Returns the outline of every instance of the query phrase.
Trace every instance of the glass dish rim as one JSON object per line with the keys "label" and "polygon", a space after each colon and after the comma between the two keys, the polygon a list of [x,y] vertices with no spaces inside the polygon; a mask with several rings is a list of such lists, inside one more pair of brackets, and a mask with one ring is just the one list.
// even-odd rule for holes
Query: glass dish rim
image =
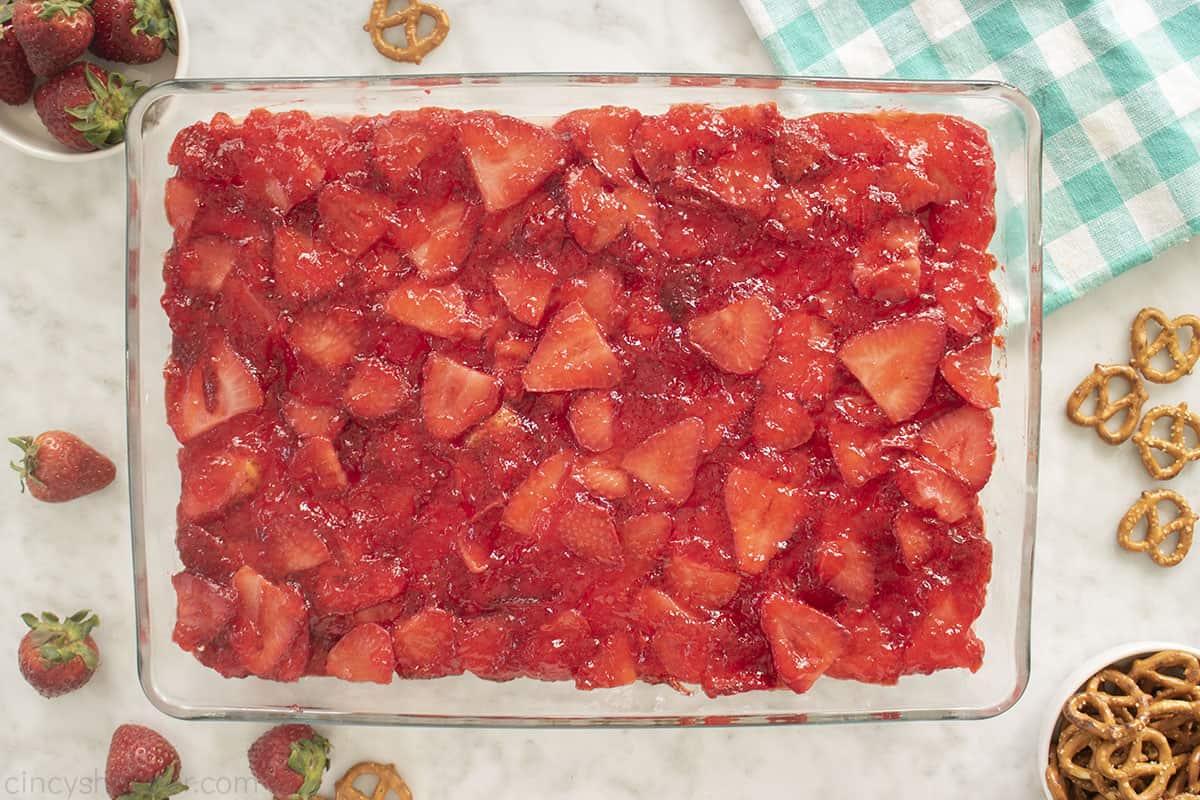
{"label": "glass dish rim", "polygon": [[[265,722],[290,721],[379,725],[493,728],[574,728],[721,727],[899,721],[978,720],[996,717],[1013,707],[1023,695],[1030,679],[1033,555],[1036,536],[1041,412],[1041,345],[1043,320],[1042,183],[1043,130],[1037,109],[1019,88],[1001,81],[985,80],[850,78],[739,73],[659,72],[521,72],[491,73],[435,73],[411,75],[264,77],[223,79],[177,78],[157,83],[139,99],[128,118],[125,151],[126,177],[126,306],[125,333],[128,479],[138,681],[149,702],[171,718]],[[348,89],[525,83],[640,84],[651,82],[702,88],[720,86],[765,90],[852,90],[890,96],[908,94],[971,95],[1000,100],[1018,111],[1026,127],[1027,239],[1025,244],[1029,263],[1029,352],[1026,418],[1025,511],[1021,535],[1021,580],[1017,588],[1016,685],[1007,697],[991,706],[963,708],[924,708],[899,711],[825,712],[783,714],[699,715],[555,716],[398,714],[273,707],[190,707],[164,698],[150,678],[149,591],[144,579],[147,567],[141,483],[143,472],[140,444],[139,341],[138,321],[141,307],[136,286],[141,254],[139,241],[142,204],[138,201],[142,133],[147,113],[159,99],[177,94],[343,86]]]}

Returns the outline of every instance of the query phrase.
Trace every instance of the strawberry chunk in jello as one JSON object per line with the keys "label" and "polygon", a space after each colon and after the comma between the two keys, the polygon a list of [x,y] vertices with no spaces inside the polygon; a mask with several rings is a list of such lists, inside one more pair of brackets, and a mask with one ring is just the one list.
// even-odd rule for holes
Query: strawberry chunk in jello
{"label": "strawberry chunk in jello", "polygon": [[804,692],[823,677],[890,684],[906,674],[980,666],[984,648],[970,627],[983,608],[991,561],[978,498],[995,461],[992,412],[1000,397],[991,358],[1000,312],[992,256],[994,165],[983,130],[953,116],[823,114],[792,120],[766,105],[725,109],[681,105],[655,117],[617,106],[575,111],[546,126],[487,111],[428,109],[344,120],[257,111],[241,123],[223,115],[183,130],[172,149],[165,211],[176,238],[164,261],[165,305],[174,336],[166,377],[167,419],[181,444],[176,643],[222,675],[288,681],[312,674],[379,683],[471,673],[488,680],[573,680],[581,690],[617,687],[641,680],[720,695],[773,688]]}

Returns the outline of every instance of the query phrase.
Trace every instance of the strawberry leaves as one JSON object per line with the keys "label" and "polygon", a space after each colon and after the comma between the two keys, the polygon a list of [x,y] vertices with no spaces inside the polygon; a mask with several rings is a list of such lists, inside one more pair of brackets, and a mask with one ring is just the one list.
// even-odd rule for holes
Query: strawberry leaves
{"label": "strawberry leaves", "polygon": [[65,664],[78,657],[89,670],[94,670],[98,663],[97,653],[86,642],[92,630],[100,624],[98,616],[85,609],[77,612],[63,620],[51,612],[43,612],[40,618],[31,613],[22,613],[21,618],[32,631],[31,641],[38,649],[39,655],[47,662],[53,664]]}
{"label": "strawberry leaves", "polygon": [[89,143],[99,149],[124,142],[126,117],[135,103],[148,89],[134,82],[129,82],[119,73],[109,73],[107,77],[95,70],[85,69],[84,74],[87,85],[93,97],[90,103],[66,109],[66,113],[77,120],[70,125],[82,134]]}
{"label": "strawberry leaves", "polygon": [[293,742],[287,764],[291,770],[302,776],[303,782],[294,797],[308,800],[316,794],[320,787],[324,772],[328,770],[330,763],[330,742],[315,732],[312,737]]}

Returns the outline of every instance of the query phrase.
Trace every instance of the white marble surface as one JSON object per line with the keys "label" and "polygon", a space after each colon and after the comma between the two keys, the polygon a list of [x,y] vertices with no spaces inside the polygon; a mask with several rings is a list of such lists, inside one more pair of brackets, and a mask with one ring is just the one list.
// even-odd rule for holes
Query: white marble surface
{"label": "white marble surface", "polygon": [[[470,731],[344,727],[327,731],[337,746],[334,775],[362,757],[396,761],[420,798],[548,798],[937,797],[1010,798],[1039,796],[1032,765],[1036,727],[1062,678],[1080,658],[1127,639],[1165,638],[1200,644],[1200,623],[1190,611],[1200,555],[1169,573],[1115,548],[1113,523],[1146,483],[1132,451],[1111,452],[1064,420],[1061,403],[1093,361],[1115,358],[1124,352],[1127,320],[1142,304],[1153,303],[1175,313],[1200,310],[1200,242],[1163,256],[1053,316],[1047,323],[1040,527],[1034,597],[1033,676],[1024,698],[1007,714],[984,722],[731,730],[635,731]],[[15,483],[0,495],[0,539],[8,555],[0,563],[0,723],[0,798],[98,797],[108,736],[115,725],[128,720],[154,725],[177,744],[194,787],[191,796],[263,797],[246,772],[243,752],[262,726],[174,721],[160,715],[144,699],[136,682],[125,480],[102,493],[66,506],[44,506],[17,495]],[[77,167],[41,162],[6,151],[0,154],[0,405],[6,436],[62,426],[76,430],[123,463],[123,193],[119,158]],[[450,39],[423,65],[426,71],[577,70],[770,71],[770,63],[734,0],[441,0],[455,21]],[[368,0],[265,2],[182,0],[192,31],[193,74],[202,76],[359,74],[413,71],[376,56],[360,30]],[[88,688],[53,702],[43,701],[21,681],[14,662],[20,611],[87,606],[100,611],[104,665]],[[1200,377],[1156,392],[1156,398],[1197,400]],[[1176,485],[1200,504],[1200,470],[1179,478]]]}

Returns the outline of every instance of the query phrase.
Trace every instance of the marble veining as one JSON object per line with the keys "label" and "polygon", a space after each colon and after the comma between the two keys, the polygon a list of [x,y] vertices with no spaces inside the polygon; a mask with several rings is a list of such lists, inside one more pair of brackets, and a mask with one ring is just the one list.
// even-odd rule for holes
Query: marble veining
{"label": "marble veining", "polygon": [[[999,718],[982,722],[730,730],[560,731],[328,728],[337,749],[332,775],[365,758],[396,762],[420,800],[579,798],[680,800],[789,797],[1039,797],[1032,750],[1039,721],[1064,675],[1083,657],[1126,639],[1165,638],[1200,643],[1200,622],[1185,609],[1200,570],[1200,554],[1170,572],[1115,547],[1115,521],[1148,483],[1131,448],[1112,451],[1063,416],[1064,397],[1094,362],[1120,359],[1126,352],[1127,325],[1138,307],[1152,302],[1173,314],[1200,310],[1200,245],[1193,242],[1139,268],[1055,315],[1047,324],[1040,530],[1035,578],[1032,681],[1021,703]],[[0,798],[103,798],[103,765],[110,731],[123,720],[152,724],[178,745],[195,797],[248,798],[265,796],[249,777],[243,753],[263,725],[171,721],[148,704],[136,683],[126,488],[123,474],[108,491],[65,506],[41,505],[17,494],[16,480],[0,489],[0,586],[0,706],[8,719],[0,728]],[[0,156],[0,406],[5,436],[71,427],[124,465],[123,328],[123,170],[119,157],[77,166],[48,163],[4,149]],[[653,0],[637,3],[568,0],[440,0],[454,20],[450,38],[420,68],[429,72],[554,70],[768,72],[772,66],[734,0]],[[193,75],[203,77],[415,73],[376,54],[361,30],[369,0],[245,3],[232,0],[181,0],[192,30]],[[20,680],[14,657],[24,610],[72,610],[85,605],[100,612],[103,667],[84,691],[45,702]],[[1200,376],[1154,391],[1155,402],[1197,398]],[[1186,472],[1173,485],[1200,504],[1200,470]]]}

